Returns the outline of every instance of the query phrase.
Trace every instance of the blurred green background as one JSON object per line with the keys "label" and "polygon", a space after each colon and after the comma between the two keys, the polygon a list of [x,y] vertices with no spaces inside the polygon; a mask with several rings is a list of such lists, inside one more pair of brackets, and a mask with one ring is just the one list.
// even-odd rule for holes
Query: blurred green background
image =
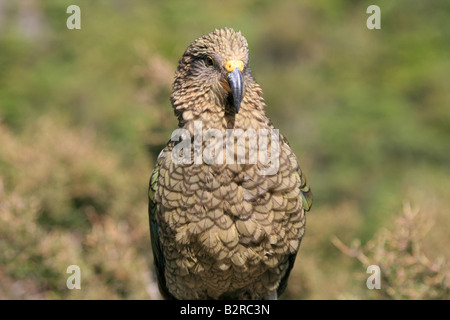
{"label": "blurred green background", "polygon": [[[147,212],[147,185],[155,159],[177,125],[169,100],[173,76],[182,53],[194,39],[217,28],[228,26],[241,31],[249,43],[251,68],[256,79],[263,89],[269,117],[289,140],[309,180],[315,199],[307,220],[307,231],[284,299],[304,299],[449,298],[450,278],[447,261],[450,257],[450,165],[450,1],[383,1],[334,0],[330,1],[150,1],[146,0],[76,1],[0,0],[0,299],[159,299],[152,272]],[[358,243],[369,244],[365,249],[370,264],[383,264],[381,290],[367,290],[365,260],[335,244],[337,239],[358,249]],[[366,7],[375,3],[381,7],[381,30],[368,30]],[[81,267],[81,291],[66,288],[67,267],[74,264]],[[66,8],[73,3],[81,8],[81,30],[68,30]],[[408,205],[418,214],[408,216]],[[393,279],[406,278],[397,284]]]}

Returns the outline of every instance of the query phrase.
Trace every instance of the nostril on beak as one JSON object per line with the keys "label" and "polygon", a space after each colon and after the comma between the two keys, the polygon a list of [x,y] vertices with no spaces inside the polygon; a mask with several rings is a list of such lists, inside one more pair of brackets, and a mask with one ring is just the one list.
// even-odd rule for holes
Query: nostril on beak
{"label": "nostril on beak", "polygon": [[227,61],[226,61],[224,66],[226,71],[229,73],[234,71],[237,67],[241,73],[242,72],[244,68],[244,63],[240,60],[229,60]]}

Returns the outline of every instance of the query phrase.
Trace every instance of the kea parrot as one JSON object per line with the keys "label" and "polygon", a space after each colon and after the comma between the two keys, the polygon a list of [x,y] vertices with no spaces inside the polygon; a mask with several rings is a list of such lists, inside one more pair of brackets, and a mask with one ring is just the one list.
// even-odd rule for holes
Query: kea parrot
{"label": "kea parrot", "polygon": [[[286,139],[276,130],[267,116],[261,87],[257,84],[250,70],[248,43],[241,33],[229,28],[222,28],[202,36],[190,44],[182,56],[175,74],[170,100],[178,121],[178,129],[158,157],[149,182],[149,219],[154,268],[162,297],[166,299],[278,299],[285,289],[305,230],[305,213],[311,209],[312,193],[295,155]],[[272,156],[269,162],[264,154]]]}

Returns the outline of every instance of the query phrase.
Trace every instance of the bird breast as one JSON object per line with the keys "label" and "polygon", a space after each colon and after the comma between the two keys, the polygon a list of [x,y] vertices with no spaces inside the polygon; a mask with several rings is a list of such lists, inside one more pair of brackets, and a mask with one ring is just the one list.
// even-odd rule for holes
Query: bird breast
{"label": "bird breast", "polygon": [[[259,164],[174,164],[169,153],[165,158],[160,169],[159,184],[156,194],[156,201],[160,204],[157,217],[160,228],[161,243],[166,261],[166,279],[176,287],[172,291],[185,291],[179,283],[199,283],[197,277],[208,279],[218,279],[214,286],[210,280],[210,294],[218,294],[230,289],[230,285],[255,282],[255,277],[260,277],[272,268],[277,276],[270,280],[266,286],[276,286],[281,278],[288,256],[297,253],[304,230],[304,215],[300,194],[300,176],[296,173],[298,165],[295,156],[286,144],[282,144],[280,151],[280,165],[277,173],[271,176],[261,175]],[[221,281],[225,278],[234,277],[233,281]]]}

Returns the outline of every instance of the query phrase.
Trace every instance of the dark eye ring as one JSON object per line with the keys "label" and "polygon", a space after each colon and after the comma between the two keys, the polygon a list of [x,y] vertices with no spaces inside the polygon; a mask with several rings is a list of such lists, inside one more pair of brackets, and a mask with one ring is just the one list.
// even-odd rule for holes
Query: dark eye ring
{"label": "dark eye ring", "polygon": [[207,67],[211,67],[214,66],[214,61],[212,57],[211,56],[207,56],[206,58],[205,56],[205,63]]}

